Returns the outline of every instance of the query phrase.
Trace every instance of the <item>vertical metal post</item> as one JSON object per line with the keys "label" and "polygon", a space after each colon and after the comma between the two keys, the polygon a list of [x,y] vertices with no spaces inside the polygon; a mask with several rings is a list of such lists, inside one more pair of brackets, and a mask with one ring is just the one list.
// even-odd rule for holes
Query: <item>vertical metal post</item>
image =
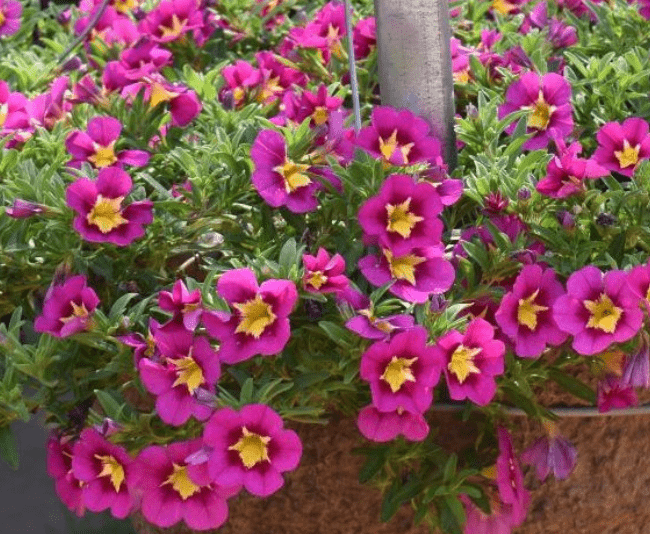
{"label": "vertical metal post", "polygon": [[352,8],[350,4],[350,0],[345,0],[344,9],[345,7],[345,22],[348,47],[348,54],[349,70],[353,103],[353,108],[355,124],[355,131],[358,133],[361,127],[359,93],[356,69],[356,62],[353,39],[353,30],[351,18],[352,14]]}
{"label": "vertical metal post", "polygon": [[447,0],[374,0],[377,28],[380,92],[382,103],[398,108],[406,108],[428,121],[434,133],[443,143],[443,156],[451,171],[456,165],[456,152],[454,128],[454,108],[450,45],[449,9]]}

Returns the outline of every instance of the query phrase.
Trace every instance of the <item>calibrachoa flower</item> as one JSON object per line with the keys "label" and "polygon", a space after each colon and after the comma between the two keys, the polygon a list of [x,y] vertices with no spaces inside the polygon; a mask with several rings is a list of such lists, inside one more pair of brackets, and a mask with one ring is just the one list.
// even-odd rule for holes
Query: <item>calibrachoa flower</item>
{"label": "calibrachoa flower", "polygon": [[45,213],[48,207],[20,199],[15,199],[12,206],[5,208],[5,214],[10,217],[18,219],[28,218]]}
{"label": "calibrachoa flower", "polygon": [[444,225],[436,216],[443,211],[443,205],[435,188],[428,182],[416,182],[410,175],[390,175],[385,181],[377,194],[369,199],[360,207],[358,215],[359,222],[369,242],[379,244],[390,249],[393,255],[401,255],[415,247],[439,245]]}
{"label": "calibrachoa flower", "polygon": [[389,342],[379,341],[370,346],[362,356],[360,366],[360,377],[370,385],[373,404],[381,412],[405,411],[413,413],[424,413],[432,403],[433,387],[438,383],[443,362],[440,354],[432,347],[427,347],[427,330],[418,326],[393,336]]}
{"label": "calibrachoa flower", "polygon": [[146,18],[141,22],[139,28],[142,33],[146,34],[159,43],[165,43],[181,39],[186,32],[200,28],[203,24],[203,15],[196,0],[166,0],[161,2],[153,9],[148,13]]}
{"label": "calibrachoa flower", "polygon": [[638,398],[634,388],[630,385],[623,384],[621,378],[610,374],[606,376],[603,380],[599,381],[597,388],[597,404],[599,412],[604,413],[616,409],[622,409],[638,405]]}
{"label": "calibrachoa flower", "polygon": [[108,242],[120,246],[125,246],[144,235],[145,231],[143,225],[151,223],[153,219],[153,203],[149,200],[133,202],[124,208],[121,203],[131,190],[132,186],[132,181],[129,175],[121,169],[114,167],[101,169],[95,182],[84,177],[69,185],[66,191],[66,200],[68,205],[77,212],[73,226],[81,235],[84,239],[94,242]]}
{"label": "calibrachoa flower", "polygon": [[449,331],[437,340],[435,347],[437,357],[441,359],[444,365],[443,369],[451,398],[455,400],[462,400],[466,398],[481,406],[487,405],[492,399],[496,392],[496,383],[494,377],[504,373],[504,362],[505,346],[502,341],[494,339],[495,331],[491,324],[481,318],[475,318],[468,325],[464,335],[455,330]]}
{"label": "calibrachoa flower", "polygon": [[221,341],[219,356],[222,362],[233,364],[248,359],[256,354],[267,355],[277,354],[283,349],[290,337],[290,329],[289,316],[297,299],[297,291],[293,282],[279,279],[267,280],[258,285],[255,275],[250,269],[242,268],[228,271],[221,276],[217,283],[217,293],[234,309],[229,315],[218,312],[204,312],[203,321],[210,335]]}
{"label": "calibrachoa flower", "polygon": [[553,317],[552,308],[554,303],[558,297],[565,293],[561,283],[556,279],[555,272],[551,269],[544,270],[538,265],[527,265],[522,270],[515,281],[512,290],[504,296],[496,313],[495,318],[502,331],[515,342],[515,351],[518,356],[532,358],[539,357],[547,345],[558,346],[566,340],[568,334],[559,329]]}
{"label": "calibrachoa flower", "polygon": [[504,427],[497,427],[497,436],[499,448],[499,453],[496,463],[496,472],[497,476],[496,481],[500,497],[503,502],[512,506],[512,518],[514,527],[520,525],[525,519],[530,499],[530,495],[524,485],[523,476],[519,463],[515,455],[510,434]]}
{"label": "calibrachoa flower", "polygon": [[66,148],[73,158],[68,164],[73,167],[80,168],[82,162],[88,162],[98,169],[119,164],[126,164],[134,166],[142,166],[147,164],[149,160],[149,153],[138,150],[127,150],[116,153],[114,147],[120,135],[122,127],[120,121],[112,117],[95,117],[89,121],[86,133],[75,129],[66,137]]}
{"label": "calibrachoa flower", "polygon": [[83,482],[82,491],[83,504],[89,511],[100,512],[109,508],[113,516],[120,519],[126,518],[135,506],[135,498],[133,494],[132,465],[133,461],[124,448],[109,442],[93,428],[86,428],[81,434],[73,449],[72,466],[74,477]]}
{"label": "calibrachoa flower", "polygon": [[378,287],[390,281],[394,281],[389,291],[398,297],[410,302],[421,303],[426,302],[430,295],[443,293],[449,289],[453,283],[455,275],[453,265],[443,258],[441,249],[437,247],[424,247],[413,249],[402,255],[394,255],[390,249],[383,248],[381,256],[367,255],[359,260],[358,265],[362,273],[370,283]]}
{"label": "calibrachoa flower", "polygon": [[11,0],[0,0],[0,36],[8,36],[14,34],[19,30],[21,21],[22,5],[19,1]]}
{"label": "calibrachoa flower", "polygon": [[26,97],[21,93],[17,92],[11,92],[7,83],[0,79],[0,132],[3,135],[8,134],[10,131],[18,129],[25,129],[29,127],[29,117],[26,108],[28,101]]}
{"label": "calibrachoa flower", "polygon": [[35,319],[34,328],[37,332],[45,332],[57,337],[66,337],[86,329],[93,313],[100,301],[94,290],[86,285],[87,281],[85,276],[77,275],[68,279],[61,285],[53,285],[48,290],[41,315]]}
{"label": "calibrachoa flower", "polygon": [[55,490],[58,496],[65,505],[79,517],[83,516],[85,512],[85,507],[83,502],[82,491],[83,483],[75,477],[72,468],[72,458],[73,448],[72,443],[68,439],[52,436],[48,439],[47,446],[47,472],[50,477],[54,478],[55,482]]}
{"label": "calibrachoa flower", "polygon": [[393,440],[400,434],[410,441],[421,441],[425,439],[429,432],[429,427],[424,417],[421,413],[412,413],[402,410],[398,410],[390,412],[380,412],[373,404],[362,409],[359,414],[357,421],[357,425],[360,432],[365,438],[377,442],[385,442]]}
{"label": "calibrachoa flower", "polygon": [[628,272],[628,282],[632,292],[645,304],[646,309],[650,309],[650,260],[644,265],[639,265],[635,267]]}
{"label": "calibrachoa flower", "polygon": [[170,527],[182,520],[190,529],[199,531],[218,528],[227,520],[228,510],[226,499],[238,493],[241,486],[237,485],[227,488],[213,483],[209,477],[206,463],[192,467],[192,478],[188,474],[189,468],[186,458],[201,448],[202,439],[189,441],[175,442],[165,447],[159,446],[149,446],[141,451],[135,461],[134,470],[138,478],[138,488],[142,491],[141,512],[149,522],[160,527]]}
{"label": "calibrachoa flower", "polygon": [[201,303],[201,292],[198,288],[190,293],[182,280],[177,280],[173,287],[172,292],[162,291],[159,293],[158,302],[161,309],[174,313],[174,318],[180,317],[185,328],[190,331],[194,331],[198,325],[203,311]]}
{"label": "calibrachoa flower", "polygon": [[[218,484],[228,486],[242,484],[248,492],[256,496],[265,497],[280,489],[284,483],[281,473],[293,470],[298,466],[302,453],[302,444],[295,431],[283,429],[283,419],[268,406],[260,404],[251,404],[244,407],[238,412],[230,408],[223,408],[215,412],[206,425],[203,438],[205,444],[213,449],[208,462],[210,478]],[[189,474],[194,475],[194,467]]]}
{"label": "calibrachoa flower", "polygon": [[160,352],[155,340],[156,333],[161,326],[158,322],[151,318],[149,320],[148,333],[146,339],[141,333],[134,333],[116,337],[123,343],[135,349],[134,352],[134,363],[137,368],[140,360],[145,357],[155,361],[159,360]]}
{"label": "calibrachoa flower", "polygon": [[614,122],[610,122],[601,127],[596,136],[599,145],[592,157],[598,163],[605,168],[628,177],[632,176],[640,161],[650,158],[650,142],[649,125],[643,118],[632,117],[627,119],[621,124]]}
{"label": "calibrachoa flower", "polygon": [[622,271],[614,270],[604,274],[594,266],[586,266],[570,276],[567,282],[567,294],[558,298],[553,306],[553,316],[559,328],[573,336],[572,346],[579,354],[592,355],[604,350],[613,343],[626,341],[631,338],[639,331],[644,316],[639,308],[639,300],[630,287],[627,281],[627,275]]}
{"label": "calibrachoa flower", "polygon": [[303,213],[315,210],[318,204],[315,194],[321,187],[317,179],[310,176],[310,165],[296,162],[288,157],[285,139],[281,134],[272,130],[262,130],[256,138],[251,148],[251,158],[255,166],[251,179],[255,188],[263,199],[272,207],[286,206],[289,210],[295,213]]}
{"label": "calibrachoa flower", "polygon": [[346,268],[345,261],[342,256],[338,253],[332,256],[323,248],[319,248],[316,257],[305,253],[302,258],[305,269],[305,273],[302,278],[304,290],[311,293],[337,293],[343,291],[348,285],[348,280],[344,273]]}
{"label": "calibrachoa flower", "polygon": [[577,452],[574,446],[567,440],[560,435],[556,425],[548,420],[544,425],[547,434],[537,440],[521,454],[521,459],[524,463],[535,466],[537,477],[543,482],[551,471],[556,479],[566,479],[573,470],[576,464],[577,456]]}
{"label": "calibrachoa flower", "polygon": [[371,125],[360,130],[357,139],[357,145],[376,157],[382,159],[385,163],[400,166],[432,161],[441,155],[441,146],[439,141],[429,134],[430,129],[426,121],[407,110],[399,110],[386,106],[376,106],[373,110],[371,116]]}
{"label": "calibrachoa flower", "polygon": [[[513,112],[522,109],[528,110],[527,125],[527,133],[534,133],[533,137],[529,139],[522,145],[523,149],[534,150],[546,147],[549,141],[556,137],[565,139],[573,130],[572,108],[570,103],[571,93],[571,85],[561,76],[554,73],[549,73],[540,77],[536,72],[529,72],[524,74],[516,81],[511,84],[506,93],[505,103],[499,107],[499,118],[501,119]],[[516,122],[510,125],[506,130],[510,135],[515,131]]]}
{"label": "calibrachoa flower", "polygon": [[357,315],[348,320],[345,324],[346,327],[360,336],[368,339],[379,340],[388,339],[390,335],[400,330],[408,329],[414,326],[414,320],[413,316],[400,314],[383,317],[377,317],[374,313],[372,306],[364,309],[359,310]]}
{"label": "calibrachoa flower", "polygon": [[165,423],[176,426],[182,425],[192,416],[199,420],[206,420],[211,414],[210,407],[197,401],[195,394],[199,387],[213,393],[215,384],[220,375],[219,357],[205,337],[196,337],[179,323],[170,322],[155,333],[156,344],[160,350],[161,356],[158,361],[143,357],[138,364],[138,368],[142,382],[147,390],[156,396],[156,411]]}
{"label": "calibrachoa flower", "polygon": [[466,521],[463,530],[464,534],[510,534],[512,525],[514,527],[512,508],[510,505],[500,502],[497,498],[493,498],[490,502],[491,514],[487,515],[468,498],[463,494],[459,494],[459,500],[464,504],[466,516]]}

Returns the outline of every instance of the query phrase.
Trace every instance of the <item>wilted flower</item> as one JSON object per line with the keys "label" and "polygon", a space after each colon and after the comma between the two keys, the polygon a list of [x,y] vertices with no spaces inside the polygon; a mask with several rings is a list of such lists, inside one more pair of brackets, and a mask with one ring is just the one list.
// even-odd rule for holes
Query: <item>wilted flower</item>
{"label": "wilted flower", "polygon": [[524,463],[535,466],[537,477],[543,482],[551,471],[556,479],[566,479],[571,473],[576,465],[577,455],[575,447],[566,439],[560,435],[555,424],[551,422],[546,422],[545,427],[547,431],[546,435],[538,439],[521,454],[520,458]]}
{"label": "wilted flower", "polygon": [[622,409],[638,405],[638,398],[633,387],[622,383],[621,378],[613,375],[607,375],[603,380],[599,381],[597,388],[597,403],[599,412],[607,412],[613,409]]}
{"label": "wilted flower", "polygon": [[358,415],[357,424],[359,430],[363,436],[370,440],[377,442],[385,442],[393,440],[400,434],[410,441],[421,441],[425,439],[429,432],[429,427],[424,417],[421,413],[413,413],[402,410],[398,410],[390,412],[380,412],[373,404],[362,409]]}
{"label": "wilted flower", "polygon": [[512,506],[512,518],[514,527],[520,525],[525,520],[530,499],[530,494],[524,485],[523,476],[519,463],[515,455],[510,434],[504,427],[497,427],[497,434],[499,449],[499,453],[496,463],[496,469],[497,477],[496,481],[500,497],[503,502]]}

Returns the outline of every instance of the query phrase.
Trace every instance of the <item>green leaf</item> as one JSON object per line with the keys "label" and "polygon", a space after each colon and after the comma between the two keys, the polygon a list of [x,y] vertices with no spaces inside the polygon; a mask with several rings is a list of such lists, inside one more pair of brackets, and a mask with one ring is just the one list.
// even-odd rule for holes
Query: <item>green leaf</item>
{"label": "green leaf", "polygon": [[443,480],[446,482],[450,482],[454,476],[456,472],[457,462],[458,458],[456,454],[452,453],[449,457],[445,465],[443,473]]}
{"label": "green leaf", "polygon": [[117,299],[111,308],[109,314],[109,319],[116,319],[120,317],[123,313],[126,307],[130,300],[139,295],[138,293],[127,293]]}
{"label": "green leaf", "polygon": [[114,397],[105,391],[96,389],[94,392],[106,416],[114,420],[118,420],[119,417],[122,410],[122,406],[116,401]]}
{"label": "green leaf", "polygon": [[465,513],[462,505],[456,496],[447,496],[438,502],[438,506],[440,514],[441,526],[444,532],[451,534],[462,534],[462,525],[466,522]]}
{"label": "green leaf", "polygon": [[368,455],[366,461],[359,472],[358,479],[360,483],[365,483],[372,479],[382,468],[385,464],[389,453],[389,447],[386,445],[373,449]]}
{"label": "green leaf", "polygon": [[593,389],[580,380],[572,376],[568,375],[557,369],[551,368],[548,371],[549,377],[554,380],[557,384],[568,392],[591,403],[592,405],[596,403],[596,395]]}
{"label": "green leaf", "polygon": [[253,378],[248,378],[244,383],[241,389],[240,396],[240,402],[243,404],[249,404],[253,402],[253,390],[254,386],[253,382]]}
{"label": "green leaf", "polygon": [[0,455],[3,459],[13,470],[17,470],[19,465],[19,457],[14,435],[13,434],[11,426],[8,425],[0,428]]}
{"label": "green leaf", "polygon": [[284,244],[280,252],[279,259],[279,263],[284,273],[288,273],[291,267],[296,263],[297,257],[297,247],[295,239],[291,238]]}

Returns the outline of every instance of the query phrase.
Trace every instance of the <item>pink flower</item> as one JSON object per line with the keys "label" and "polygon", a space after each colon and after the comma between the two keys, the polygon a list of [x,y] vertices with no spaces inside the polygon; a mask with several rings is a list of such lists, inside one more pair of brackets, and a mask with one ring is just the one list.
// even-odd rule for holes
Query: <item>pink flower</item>
{"label": "pink flower", "polygon": [[530,500],[530,495],[524,486],[523,475],[518,461],[515,455],[510,434],[504,427],[497,427],[497,434],[499,449],[499,454],[496,461],[497,483],[500,497],[503,502],[512,506],[512,516],[513,526],[518,526],[525,520],[528,507]]}
{"label": "pink flower", "polygon": [[96,181],[92,181],[86,178],[82,178],[69,185],[66,191],[66,203],[77,212],[73,226],[81,235],[85,239],[92,242],[108,242],[120,246],[126,246],[144,235],[145,231],[143,225],[151,223],[153,219],[153,203],[149,200],[133,202],[126,207],[122,207],[122,202],[132,189],[132,181],[129,175],[121,169],[114,167],[109,167],[100,170]]}
{"label": "pink flower", "polygon": [[11,0],[0,0],[0,36],[7,36],[15,34],[20,28],[22,9],[22,5],[19,1]]}
{"label": "pink flower", "polygon": [[577,456],[577,452],[574,446],[567,440],[560,435],[554,423],[549,423],[545,425],[547,429],[547,434],[537,440],[521,454],[521,458],[522,462],[535,466],[537,476],[540,481],[544,481],[551,471],[556,479],[566,479],[572,472],[576,464]]}
{"label": "pink flower", "polygon": [[379,287],[390,281],[394,282],[389,291],[396,296],[410,302],[421,303],[426,302],[430,295],[443,293],[452,286],[455,275],[453,266],[442,257],[442,250],[438,247],[424,247],[413,249],[402,255],[396,255],[388,248],[382,248],[382,256],[367,255],[360,259],[358,263],[359,268],[366,279],[375,286]]}
{"label": "pink flower", "polygon": [[122,125],[118,120],[112,117],[95,117],[88,122],[87,131],[74,130],[66,137],[66,149],[73,155],[73,159],[68,164],[73,167],[80,168],[82,162],[88,162],[96,168],[102,168],[119,164],[126,164],[134,166],[142,166],[147,164],[149,160],[149,153],[138,150],[127,150],[116,153],[114,147],[121,133]]}
{"label": "pink flower", "polygon": [[146,18],[140,23],[139,28],[142,33],[147,34],[158,43],[165,43],[177,40],[182,38],[186,32],[202,27],[203,23],[203,15],[196,0],[164,0],[148,13]]}
{"label": "pink flower", "polygon": [[496,386],[495,377],[504,373],[504,362],[505,346],[502,341],[494,339],[495,330],[488,322],[481,318],[475,318],[468,325],[464,335],[455,330],[451,330],[438,339],[435,346],[436,356],[441,359],[444,365],[443,370],[448,386],[450,397],[455,400],[462,400],[467,398],[481,407],[489,404],[496,392]]}
{"label": "pink flower", "polygon": [[260,75],[254,98],[259,104],[269,105],[282,98],[285,92],[294,86],[303,86],[307,83],[308,77],[302,72],[285,65],[271,52],[267,51],[257,52],[255,58],[259,67]]}
{"label": "pink flower", "polygon": [[604,413],[616,409],[624,409],[629,407],[638,405],[638,397],[633,387],[622,383],[621,378],[611,375],[607,375],[603,380],[599,381],[597,388],[597,403],[599,412]]}
{"label": "pink flower", "polygon": [[209,473],[212,480],[221,485],[230,486],[242,484],[248,492],[256,496],[265,497],[280,489],[284,483],[281,473],[293,470],[298,466],[302,453],[302,445],[298,436],[294,431],[284,429],[281,417],[268,406],[260,404],[251,404],[244,407],[238,412],[230,408],[223,408],[215,412],[204,428],[204,443],[213,449],[208,462]]}
{"label": "pink flower", "polygon": [[429,134],[430,129],[427,122],[407,110],[399,110],[386,106],[376,106],[373,110],[371,116],[371,125],[361,129],[357,137],[357,145],[376,157],[382,159],[385,163],[397,166],[411,165],[417,163],[433,161],[441,154],[441,146],[439,140]]}
{"label": "pink flower", "polygon": [[20,219],[28,218],[45,213],[48,207],[20,199],[15,199],[12,206],[5,208],[5,215],[13,218]]}
{"label": "pink flower", "polygon": [[522,270],[515,281],[512,290],[504,296],[496,313],[495,318],[502,331],[515,342],[515,351],[518,356],[529,358],[539,357],[548,345],[557,346],[564,342],[568,336],[566,332],[559,329],[553,317],[552,311],[554,302],[565,293],[562,284],[556,279],[555,272],[551,269],[544,270],[538,265],[527,265]]}
{"label": "pink flower", "polygon": [[376,317],[371,307],[357,311],[359,315],[354,316],[345,323],[346,328],[367,339],[380,340],[386,340],[394,333],[412,328],[415,322],[413,316],[400,314],[383,317]]}
{"label": "pink flower", "polygon": [[353,30],[353,41],[354,45],[355,59],[360,60],[369,56],[376,46],[376,22],[375,17],[369,17],[358,21]]}
{"label": "pink flower", "polygon": [[81,434],[73,449],[72,466],[74,477],[83,482],[82,491],[83,504],[89,511],[100,512],[109,508],[113,516],[120,519],[127,517],[133,509],[135,504],[135,498],[133,494],[132,465],[132,460],[125,449],[106,440],[94,428],[86,428]]}
{"label": "pink flower", "polygon": [[439,245],[444,225],[436,216],[443,211],[443,205],[435,188],[428,182],[416,182],[410,175],[390,175],[385,181],[377,194],[367,200],[359,209],[358,219],[368,241],[390,249],[393,255],[401,255],[416,247],[421,247]]}
{"label": "pink flower", "polygon": [[294,92],[290,91],[286,92],[282,101],[282,112],[272,120],[276,124],[283,125],[288,121],[299,124],[309,117],[311,118],[311,126],[316,127],[328,125],[331,113],[340,110],[343,103],[343,99],[329,95],[327,86],[321,84],[315,94],[304,89],[298,97]]}
{"label": "pink flower", "polygon": [[145,357],[157,362],[160,357],[160,352],[155,340],[156,333],[161,326],[158,322],[151,318],[149,320],[148,334],[146,338],[139,333],[133,333],[117,337],[118,340],[128,346],[134,348],[134,364],[137,368],[140,360]]}
{"label": "pink flower", "polygon": [[463,529],[464,534],[510,534],[512,525],[514,527],[512,506],[501,502],[495,499],[490,502],[491,508],[491,514],[487,515],[468,498],[463,493],[458,497],[464,505],[466,514],[466,522]]}
{"label": "pink flower", "polygon": [[135,460],[134,471],[138,478],[138,487],[142,492],[141,511],[147,521],[160,527],[170,527],[183,520],[189,529],[199,531],[219,528],[226,521],[228,514],[227,499],[239,492],[241,486],[223,487],[212,482],[207,474],[207,463],[192,467],[192,477],[189,473],[190,469],[186,458],[201,448],[201,439],[176,442],[165,447],[159,446],[150,446],[143,449]]}
{"label": "pink flower", "polygon": [[621,124],[614,122],[610,122],[601,127],[596,136],[599,145],[592,157],[598,163],[605,168],[628,177],[633,175],[640,161],[650,158],[650,142],[649,125],[643,118],[632,117],[627,119]]}
{"label": "pink flower", "polygon": [[626,273],[617,270],[611,271],[604,275],[599,269],[593,266],[587,266],[573,273],[567,281],[567,294],[559,297],[553,305],[553,317],[560,329],[574,336],[572,346],[579,354],[592,355],[604,350],[613,343],[626,341],[634,336],[641,327],[643,315],[639,307],[639,300],[628,285]]}
{"label": "pink flower", "polygon": [[281,352],[288,341],[290,336],[289,316],[297,299],[297,291],[294,283],[287,280],[268,280],[258,285],[255,275],[249,268],[229,270],[218,279],[217,292],[234,310],[229,314],[214,312],[204,312],[203,321],[210,335],[220,340],[221,344],[219,354],[221,361],[231,364],[246,360],[257,354],[272,355]]}
{"label": "pink flower", "polygon": [[189,331],[194,331],[197,327],[203,311],[201,303],[201,293],[200,289],[196,289],[190,293],[182,280],[177,280],[173,287],[172,292],[163,291],[159,292],[158,301],[161,309],[174,313],[174,319],[180,317],[185,328]]}
{"label": "pink flower", "polygon": [[221,71],[226,83],[219,94],[219,98],[222,102],[226,103],[226,93],[229,92],[229,98],[233,98],[233,107],[238,108],[244,104],[252,88],[256,87],[261,81],[261,72],[247,62],[242,60],[238,60],[232,65],[227,66]]}
{"label": "pink flower", "polygon": [[[527,133],[534,133],[533,137],[529,139],[522,145],[522,149],[533,150],[545,148],[550,140],[554,138],[565,138],[573,131],[572,109],[570,101],[571,95],[571,85],[561,76],[554,73],[548,73],[541,77],[535,72],[528,72],[510,85],[506,94],[506,101],[499,109],[499,120],[513,112],[522,109],[528,110],[527,127]],[[516,127],[516,121],[507,128],[507,133],[512,134]]]}
{"label": "pink flower", "polygon": [[305,273],[302,278],[304,290],[311,293],[338,293],[347,288],[349,282],[345,274],[345,261],[340,254],[335,254],[332,258],[325,249],[320,247],[316,257],[308,254],[303,255],[303,264],[305,268]]}
{"label": "pink flower", "polygon": [[345,35],[345,15],[343,2],[329,2],[319,11],[315,14],[314,19],[303,28],[295,28],[290,31],[289,38],[292,43],[298,47],[316,49],[324,63],[329,63],[332,56],[340,60],[344,60],[346,56],[344,51],[342,39]]}
{"label": "pink flower", "polygon": [[164,67],[172,63],[173,56],[171,52],[161,47],[155,42],[145,39],[124,50],[120,54],[120,64],[123,69],[123,74],[127,79],[135,81],[159,72]]}
{"label": "pink flower", "polygon": [[92,314],[100,301],[93,289],[86,286],[87,281],[85,276],[78,275],[67,279],[62,285],[52,285],[47,292],[41,315],[35,319],[34,328],[37,332],[48,333],[56,337],[66,337],[85,330],[90,322]]}
{"label": "pink flower", "polygon": [[26,109],[28,102],[27,98],[22,94],[18,92],[11,92],[7,83],[0,79],[0,137],[10,135],[17,130],[30,129],[29,116]]}
{"label": "pink flower", "polygon": [[373,404],[362,409],[359,414],[357,421],[357,425],[359,430],[364,437],[375,442],[385,442],[393,440],[400,434],[410,441],[421,441],[425,439],[429,432],[429,427],[424,417],[421,413],[411,413],[406,411],[400,410],[389,412],[380,412]]}
{"label": "pink flower", "polygon": [[219,357],[205,337],[196,337],[178,323],[170,322],[155,333],[155,340],[162,356],[157,361],[143,357],[138,364],[141,381],[149,392],[156,395],[156,411],[165,423],[176,426],[182,425],[192,416],[199,420],[205,420],[210,416],[211,408],[196,400],[196,393],[199,387],[212,393],[220,374]]}
{"label": "pink flower", "polygon": [[75,477],[72,468],[72,458],[73,448],[71,442],[64,438],[58,438],[54,436],[50,436],[47,443],[47,472],[50,477],[54,478],[55,482],[55,490],[58,496],[68,509],[75,513],[78,517],[82,517],[85,513],[85,507],[83,502],[82,491],[83,483]]}
{"label": "pink flower", "polygon": [[427,347],[427,330],[418,326],[393,336],[389,342],[378,341],[371,345],[362,355],[360,366],[360,377],[369,383],[371,391],[373,405],[381,412],[406,411],[412,413],[424,413],[432,403],[433,387],[438,383],[443,362],[440,353],[435,351],[434,347]]}
{"label": "pink flower", "polygon": [[55,79],[52,83],[48,92],[41,94],[35,97],[26,104],[26,109],[29,115],[30,123],[35,126],[40,126],[45,128],[51,130],[57,122],[65,118],[73,106],[66,99],[66,95],[69,85],[69,78],[66,76],[62,76]]}

